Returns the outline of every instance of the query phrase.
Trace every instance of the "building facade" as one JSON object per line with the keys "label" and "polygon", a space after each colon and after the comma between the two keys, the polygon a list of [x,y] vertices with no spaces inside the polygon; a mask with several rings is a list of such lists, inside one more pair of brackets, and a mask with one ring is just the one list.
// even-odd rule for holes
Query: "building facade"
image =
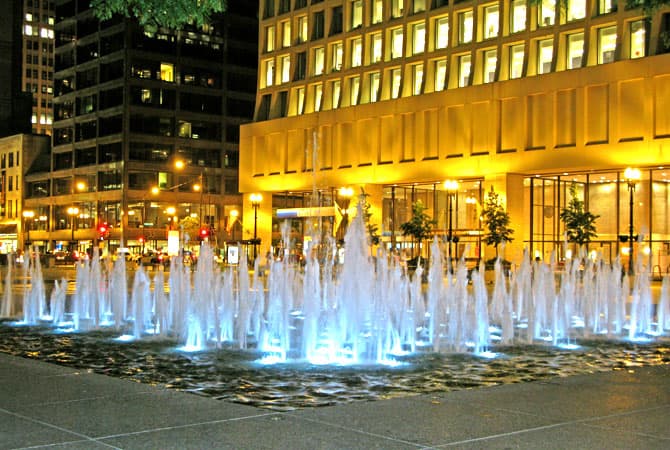
{"label": "building facade", "polygon": [[31,116],[32,132],[36,134],[50,134],[53,121],[53,83],[55,34],[54,30],[55,18],[55,2],[51,0],[23,0],[23,19],[22,30],[23,36],[22,85],[25,92],[32,93],[32,112]]}
{"label": "building facade", "polygon": [[[260,10],[259,84],[255,122],[241,127],[240,190],[245,193],[245,222],[252,220],[248,194],[262,192],[264,200],[258,211],[259,235],[267,247],[278,243],[279,215],[291,215],[289,208],[338,206],[337,211],[351,202],[338,196],[340,186],[363,188],[386,247],[400,249],[406,239],[399,226],[410,218],[412,204],[420,199],[437,222],[436,235],[459,237],[453,253],[477,260],[494,252],[482,243],[481,207],[490,188],[499,193],[511,217],[515,240],[506,248],[507,259],[520,260],[524,247],[543,259],[557,252],[564,258],[564,227],[559,218],[573,182],[589,210],[600,216],[596,223],[598,238],[589,247],[609,259],[629,253],[629,245],[621,241],[631,227],[645,239],[639,249],[662,271],[668,270],[670,203],[669,173],[670,115],[664,106],[670,101],[670,55],[664,41],[670,23],[667,9],[648,17],[615,1],[569,0],[564,8],[549,0],[531,4],[526,0],[476,1],[370,0],[280,1],[266,0]],[[641,178],[630,191],[623,174],[628,165],[641,168]],[[309,221],[294,219],[293,227],[298,235],[308,234]],[[456,192],[447,191],[444,180],[459,181]],[[330,226],[336,228],[340,217],[333,217]],[[636,210],[629,216],[629,202]]]}
{"label": "building facade", "polygon": [[[50,141],[48,136],[28,134],[18,134],[0,139],[0,255],[15,253],[26,248],[31,239],[30,230],[39,228],[39,222],[45,222],[47,217],[37,215],[31,210],[23,208],[23,187],[27,170],[34,165],[38,159],[48,157],[50,146]],[[0,259],[0,264],[5,262]]]}
{"label": "building facade", "polygon": [[257,62],[257,2],[228,1],[228,11],[203,28],[190,27],[177,31],[149,27],[142,29],[132,20],[117,17],[101,22],[95,18],[87,0],[56,0],[55,5],[55,51],[53,144],[49,170],[43,171],[40,166],[26,176],[26,207],[47,220],[31,232],[31,239],[47,251],[66,248],[83,251],[99,245],[111,251],[122,245],[138,252],[165,247],[168,231],[179,231],[181,246],[197,246],[198,232],[204,228],[208,239],[220,243],[230,239],[229,216],[241,206],[238,190],[239,125],[251,120],[254,109]]}

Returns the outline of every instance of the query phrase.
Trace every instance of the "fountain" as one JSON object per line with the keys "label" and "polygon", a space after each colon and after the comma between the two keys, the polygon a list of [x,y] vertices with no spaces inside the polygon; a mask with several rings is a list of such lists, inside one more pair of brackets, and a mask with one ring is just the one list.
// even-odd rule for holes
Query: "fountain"
{"label": "fountain", "polygon": [[[24,280],[32,280],[23,293],[23,325],[48,323],[82,332],[104,328],[117,330],[126,339],[139,340],[157,336],[176,340],[180,349],[190,351],[224,347],[261,352],[265,362],[304,361],[320,364],[392,364],[404,355],[420,352],[436,352],[485,354],[494,346],[548,342],[555,346],[573,346],[577,339],[603,336],[609,339],[648,339],[670,331],[670,281],[665,277],[656,303],[652,298],[648,269],[639,261],[630,286],[617,260],[612,264],[582,256],[568,261],[564,270],[558,273],[555,262],[532,262],[527,257],[512,274],[506,274],[499,262],[495,265],[495,280],[490,296],[483,275],[483,266],[469,273],[463,259],[447,270],[438,238],[433,239],[426,282],[422,284],[423,268],[410,274],[398,259],[381,252],[371,258],[360,204],[359,211],[346,232],[343,265],[336,262],[335,244],[330,238],[316,243],[306,255],[304,270],[286,259],[270,262],[262,269],[258,259],[251,274],[243,257],[238,267],[221,268],[214,263],[213,250],[203,243],[195,271],[173,258],[168,279],[169,293],[164,290],[165,278],[161,269],[152,278],[141,266],[135,273],[131,290],[127,288],[125,261],[122,257],[112,264],[95,253],[90,262],[77,265],[75,294],[66,302],[66,279],[55,284],[48,306],[38,257],[30,259],[24,267]],[[4,317],[13,315],[10,268],[0,311]],[[288,249],[288,227],[283,228]]]}

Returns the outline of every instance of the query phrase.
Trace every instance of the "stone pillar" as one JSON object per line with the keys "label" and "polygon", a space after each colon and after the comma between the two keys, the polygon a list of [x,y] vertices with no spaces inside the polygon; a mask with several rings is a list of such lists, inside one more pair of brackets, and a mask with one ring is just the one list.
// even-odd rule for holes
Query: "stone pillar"
{"label": "stone pillar", "polygon": [[[485,199],[493,186],[495,191],[499,196],[505,209],[509,213],[510,219],[510,226],[514,231],[512,236],[513,240],[511,243],[506,243],[504,250],[499,247],[500,256],[514,263],[519,264],[523,256],[524,242],[527,231],[527,222],[525,213],[525,199],[523,181],[525,176],[518,174],[497,174],[485,177],[483,190]],[[485,261],[495,256],[495,250],[493,246],[483,244],[483,253]]]}

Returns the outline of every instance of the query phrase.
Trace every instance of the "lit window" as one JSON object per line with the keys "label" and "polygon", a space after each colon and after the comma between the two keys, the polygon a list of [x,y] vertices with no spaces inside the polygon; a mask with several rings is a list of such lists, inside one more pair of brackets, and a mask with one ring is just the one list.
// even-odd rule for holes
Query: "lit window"
{"label": "lit window", "polygon": [[463,55],[458,58],[459,64],[459,75],[458,86],[463,87],[468,86],[470,82],[471,62],[471,55],[467,54],[468,55]]}
{"label": "lit window", "polygon": [[423,68],[423,64],[417,64],[412,67],[412,95],[419,95],[422,93],[423,79],[424,72]]}
{"label": "lit window", "polygon": [[27,22],[31,22],[33,19],[33,17],[31,13],[26,13],[25,15],[25,19]]}
{"label": "lit window", "polygon": [[442,49],[447,48],[449,40],[449,22],[448,17],[441,17],[436,20],[435,25],[435,49]]}
{"label": "lit window", "polygon": [[598,64],[603,64],[613,62],[616,46],[617,35],[615,26],[603,28],[598,30]]}
{"label": "lit window", "polygon": [[391,98],[395,99],[399,98],[400,94],[401,79],[401,70],[398,68],[391,70]]}
{"label": "lit window", "polygon": [[321,75],[324,73],[325,61],[325,51],[323,47],[319,47],[314,49],[314,75]]}
{"label": "lit window", "polygon": [[350,79],[350,105],[354,106],[358,104],[359,100],[360,86],[360,78],[358,77],[354,77]]}
{"label": "lit window", "polygon": [[372,11],[372,24],[374,24],[381,23],[383,19],[383,0],[373,0]]}
{"label": "lit window", "polygon": [[53,118],[51,114],[47,114],[47,123],[45,124],[50,125],[53,123]]}
{"label": "lit window", "polygon": [[286,83],[290,81],[290,56],[288,55],[283,55],[280,60],[281,66],[281,83]]}
{"label": "lit window", "polygon": [[55,18],[53,17],[48,17],[48,21],[47,22],[48,24],[53,26],[55,22]]}
{"label": "lit window", "polygon": [[354,67],[358,67],[362,65],[362,38],[357,38],[352,41],[351,66]]}
{"label": "lit window", "polygon": [[522,76],[525,53],[524,45],[522,44],[510,46],[510,55],[509,78],[512,79],[520,78]]}
{"label": "lit window", "polygon": [[392,40],[391,53],[391,58],[393,59],[398,58],[403,56],[402,50],[403,48],[403,32],[402,28],[396,28],[391,31]]}
{"label": "lit window", "polygon": [[412,45],[413,49],[413,54],[423,53],[425,49],[425,23],[421,22],[423,23],[418,23],[413,25],[412,30],[413,28],[412,34],[413,32],[412,39],[413,37]]}
{"label": "lit window", "polygon": [[644,57],[646,53],[645,50],[645,29],[643,20],[639,20],[630,23],[630,58],[633,59],[637,58]]}
{"label": "lit window", "polygon": [[308,31],[308,21],[307,16],[302,16],[298,18],[298,39],[300,43],[305,42],[307,41]]}
{"label": "lit window", "polygon": [[53,39],[55,38],[55,34],[53,29],[49,29],[48,32],[48,37],[49,39]]}
{"label": "lit window", "polygon": [[352,13],[351,28],[354,29],[362,26],[363,16],[363,0],[356,0],[352,2]]}
{"label": "lit window", "polygon": [[555,18],[555,10],[556,0],[542,0],[539,10],[539,26],[550,26],[554,24]]}
{"label": "lit window", "polygon": [[31,117],[31,123],[33,124],[37,124],[37,116],[34,112]]}
{"label": "lit window", "polygon": [[332,70],[337,71],[341,70],[342,66],[343,54],[343,47],[341,42],[332,45],[331,50],[332,48]]}
{"label": "lit window", "polygon": [[161,63],[160,66],[160,79],[163,81],[169,82],[173,82],[174,80],[174,66],[173,64],[165,63]]}
{"label": "lit window", "polygon": [[43,38],[48,38],[49,36],[48,29],[46,28],[40,28],[40,37]]}
{"label": "lit window", "polygon": [[511,33],[519,32],[525,30],[526,26],[526,10],[527,12],[526,0],[512,0],[511,25]]}
{"label": "lit window", "polygon": [[151,103],[152,99],[152,96],[151,89],[147,89],[143,88],[142,90],[141,88],[141,102],[146,104],[147,103]]}
{"label": "lit window", "polygon": [[371,38],[371,63],[376,63],[382,61],[382,37],[381,33],[374,33]]}
{"label": "lit window", "polygon": [[598,13],[601,14],[605,14],[610,12],[615,11],[616,0],[598,0]]}
{"label": "lit window", "polygon": [[426,10],[426,0],[413,0],[413,12],[415,13],[422,12]]}
{"label": "lit window", "polygon": [[397,18],[402,16],[404,12],[404,0],[391,0],[391,17],[393,18]]}
{"label": "lit window", "polygon": [[45,113],[41,113],[40,116],[40,122],[38,122],[42,125],[46,125],[46,115]]}
{"label": "lit window", "polygon": [[379,98],[380,79],[380,75],[378,72],[370,73],[370,102],[377,102]]}
{"label": "lit window", "polygon": [[323,88],[321,84],[319,84],[315,86],[314,91],[314,111],[319,112],[317,111],[321,111],[322,105],[323,92]]}
{"label": "lit window", "polygon": [[545,74],[550,72],[551,70],[553,55],[553,39],[546,39],[538,42],[538,63],[537,74]]}
{"label": "lit window", "polygon": [[484,83],[489,83],[495,81],[495,77],[497,65],[497,50],[493,49],[484,52],[484,68],[483,79]]}
{"label": "lit window", "polygon": [[442,59],[435,62],[435,72],[434,91],[440,91],[444,90],[446,85],[447,67],[447,63],[446,59]]}
{"label": "lit window", "polygon": [[484,38],[486,39],[495,37],[498,35],[499,25],[499,8],[498,4],[484,7]]}
{"label": "lit window", "polygon": [[275,47],[275,27],[273,26],[268,26],[266,29],[266,52],[270,52],[274,51]]}
{"label": "lit window", "polygon": [[282,44],[283,48],[290,47],[291,43],[291,26],[290,21],[284,21],[286,22],[282,22]]}
{"label": "lit window", "polygon": [[30,36],[33,34],[33,27],[30,25],[25,25],[24,30],[24,34]]}
{"label": "lit window", "polygon": [[584,34],[581,32],[577,33],[567,35],[568,46],[567,44],[567,55],[566,68],[571,69],[580,68],[582,65],[582,60],[584,49]]}
{"label": "lit window", "polygon": [[274,59],[270,59],[265,61],[265,86],[268,87],[273,85],[274,83]]}
{"label": "lit window", "polygon": [[568,0],[567,13],[567,20],[569,21],[583,19],[586,14],[586,0]]}
{"label": "lit window", "polygon": [[296,97],[297,107],[296,109],[297,115],[302,115],[304,112],[305,93],[305,89],[302,87],[296,90]]}
{"label": "lit window", "polygon": [[459,44],[468,43],[472,41],[473,35],[473,11],[467,11],[459,14]]}
{"label": "lit window", "polygon": [[331,82],[332,104],[332,109],[336,109],[339,107],[341,91],[341,87],[340,80],[335,80]]}

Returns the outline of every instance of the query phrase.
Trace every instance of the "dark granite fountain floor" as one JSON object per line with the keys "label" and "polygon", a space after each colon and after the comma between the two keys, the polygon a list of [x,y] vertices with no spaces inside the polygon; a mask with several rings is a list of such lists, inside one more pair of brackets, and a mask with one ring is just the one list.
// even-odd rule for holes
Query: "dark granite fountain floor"
{"label": "dark granite fountain floor", "polygon": [[542,380],[573,375],[634,369],[638,367],[670,364],[670,342],[667,338],[646,344],[637,344],[599,340],[580,341],[581,347],[575,350],[562,350],[542,345],[494,348],[500,356],[490,359],[467,354],[452,354],[448,355],[429,353],[403,358],[399,366],[322,366],[299,362],[270,365],[259,364],[257,354],[223,349],[194,353],[186,353],[175,350],[174,341],[147,340],[135,342],[120,342],[113,340],[119,334],[110,330],[85,333],[56,334],[49,328],[12,326],[0,322],[0,352],[49,362],[68,367],[194,393],[203,396],[282,411],[305,407],[324,406],[366,400],[375,400],[445,392],[470,388]]}

